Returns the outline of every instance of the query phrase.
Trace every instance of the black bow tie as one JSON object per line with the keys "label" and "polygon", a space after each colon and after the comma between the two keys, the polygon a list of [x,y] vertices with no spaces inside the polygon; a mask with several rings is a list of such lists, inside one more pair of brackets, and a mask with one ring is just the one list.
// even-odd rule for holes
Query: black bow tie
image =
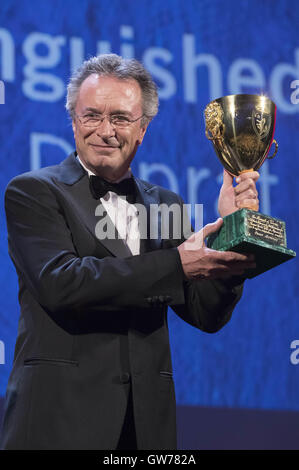
{"label": "black bow tie", "polygon": [[105,180],[98,176],[91,175],[89,179],[90,183],[90,188],[93,196],[97,199],[104,197],[107,192],[111,191],[121,196],[126,196],[126,200],[130,203],[134,203],[136,199],[136,188],[134,178],[130,177],[123,180],[118,183],[111,183]]}

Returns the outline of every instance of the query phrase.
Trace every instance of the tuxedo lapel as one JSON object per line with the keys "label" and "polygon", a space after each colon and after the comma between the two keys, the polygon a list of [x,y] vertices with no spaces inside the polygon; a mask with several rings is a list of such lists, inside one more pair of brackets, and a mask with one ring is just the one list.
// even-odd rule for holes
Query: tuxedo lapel
{"label": "tuxedo lapel", "polygon": [[147,226],[142,226],[143,222],[142,218],[140,218],[140,231],[141,235],[140,244],[140,253],[157,250],[161,248],[161,215],[158,211],[157,216],[151,217],[151,211],[150,207],[156,205],[160,205],[160,200],[158,191],[157,187],[144,182],[138,178],[134,178],[137,188],[137,198],[136,202],[144,207],[146,212],[146,220],[145,225]]}
{"label": "tuxedo lapel", "polygon": [[112,222],[99,199],[96,199],[92,196],[89,185],[89,179],[88,175],[76,158],[75,152],[60,164],[60,171],[56,179],[57,182],[67,186],[64,191],[66,197],[71,205],[76,207],[78,217],[93,236],[97,238],[99,242],[103,245],[110,254],[117,257],[123,258],[133,255],[122,238],[120,238],[116,229],[114,229],[115,238],[105,238],[97,236],[96,228],[102,224],[105,229],[104,223],[106,220],[110,227],[114,227]]}

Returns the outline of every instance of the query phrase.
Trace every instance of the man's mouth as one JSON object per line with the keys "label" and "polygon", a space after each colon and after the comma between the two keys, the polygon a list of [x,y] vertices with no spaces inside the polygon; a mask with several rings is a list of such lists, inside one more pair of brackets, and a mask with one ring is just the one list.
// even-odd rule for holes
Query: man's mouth
{"label": "man's mouth", "polygon": [[116,149],[119,148],[119,144],[118,146],[113,145],[109,145],[97,144],[90,143],[89,145],[97,149],[110,150]]}

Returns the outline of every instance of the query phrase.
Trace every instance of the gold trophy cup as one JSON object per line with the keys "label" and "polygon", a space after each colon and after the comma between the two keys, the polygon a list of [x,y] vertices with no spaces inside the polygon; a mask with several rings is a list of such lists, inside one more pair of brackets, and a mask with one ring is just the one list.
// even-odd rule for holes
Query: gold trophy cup
{"label": "gold trophy cup", "polygon": [[[204,112],[206,128],[206,137],[212,142],[215,152],[223,166],[233,177],[248,171],[258,170],[266,159],[271,159],[277,154],[278,145],[274,138],[276,115],[276,106],[268,97],[261,95],[238,94],[223,97],[215,100],[207,105]],[[255,254],[257,267],[246,271],[246,277],[251,278],[280,264],[296,256],[295,251],[287,249],[285,223],[279,219],[257,212],[258,206],[253,203],[250,207],[245,207],[223,218],[223,224],[219,232],[210,236],[207,241],[207,245],[211,248],[223,251],[235,251]],[[271,156],[267,156],[273,143],[275,145],[274,152]]]}

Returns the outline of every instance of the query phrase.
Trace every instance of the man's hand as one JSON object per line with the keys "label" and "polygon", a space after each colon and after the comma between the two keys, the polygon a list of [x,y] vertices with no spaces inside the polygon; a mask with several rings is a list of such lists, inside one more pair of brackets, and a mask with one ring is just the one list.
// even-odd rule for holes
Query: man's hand
{"label": "man's hand", "polygon": [[219,214],[223,217],[230,214],[243,207],[246,207],[253,210],[258,210],[259,206],[258,193],[256,189],[256,182],[259,177],[259,173],[255,171],[243,173],[236,178],[237,185],[233,187],[233,178],[225,169],[223,172],[223,183],[220,192],[218,203],[218,208]]}
{"label": "man's hand", "polygon": [[220,217],[216,222],[208,224],[201,230],[191,235],[191,237],[177,247],[179,252],[184,273],[187,279],[224,279],[236,275],[242,275],[246,269],[257,267],[254,261],[254,255],[248,254],[242,254],[228,251],[224,252],[213,250],[206,247],[203,240],[209,235],[219,230],[222,225],[223,221]]}

